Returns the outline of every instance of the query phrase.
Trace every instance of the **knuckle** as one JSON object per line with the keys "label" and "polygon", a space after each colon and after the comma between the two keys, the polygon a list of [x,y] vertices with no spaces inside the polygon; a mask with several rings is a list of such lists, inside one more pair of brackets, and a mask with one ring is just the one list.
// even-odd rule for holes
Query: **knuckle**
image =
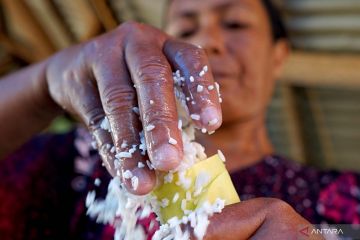
{"label": "knuckle", "polygon": [[133,34],[139,34],[143,35],[145,33],[143,32],[148,32],[151,28],[145,24],[134,21],[129,20],[121,24],[117,29],[119,31],[123,33],[129,34],[130,36]]}
{"label": "knuckle", "polygon": [[103,93],[103,98],[106,100],[103,102],[106,114],[112,114],[115,112],[129,111],[134,104],[136,100],[136,94],[134,90],[129,86],[123,86],[119,87],[106,87]]}
{"label": "knuckle", "polygon": [[268,212],[274,214],[272,213],[283,214],[287,214],[293,212],[293,208],[287,203],[286,202],[279,199],[271,198],[270,198],[265,201],[267,201],[266,205],[268,209]]}
{"label": "knuckle", "polygon": [[63,78],[62,76],[64,87],[67,89],[71,89],[71,87],[73,87],[75,81],[78,82],[80,81],[80,77],[76,71],[72,69],[68,69],[63,72]]}
{"label": "knuckle", "polygon": [[206,54],[204,49],[202,49],[190,44],[184,44],[183,47],[179,48],[180,49],[176,50],[175,55],[174,55],[176,60],[186,59],[191,60],[195,62],[206,57]]}
{"label": "knuckle", "polygon": [[157,56],[148,56],[147,58],[140,63],[139,62],[138,69],[138,74],[141,80],[142,79],[148,79],[149,77],[157,79],[165,78],[169,73],[170,75],[170,68],[167,62],[164,61],[164,60]]}
{"label": "knuckle", "polygon": [[166,107],[157,109],[151,108],[149,108],[144,110],[143,113],[143,118],[145,121],[146,122],[155,126],[168,125],[172,124],[175,122],[176,122],[177,113],[174,111]]}
{"label": "knuckle", "polygon": [[105,116],[103,111],[101,108],[97,107],[85,107],[84,111],[85,117],[85,124],[91,129],[97,128],[102,120]]}
{"label": "knuckle", "polygon": [[128,20],[122,23],[122,24],[118,26],[118,29],[123,29],[130,30],[137,29],[139,27],[139,23],[131,20]]}
{"label": "knuckle", "polygon": [[87,59],[92,56],[97,54],[102,49],[103,41],[101,37],[97,37],[88,42],[84,45],[84,51]]}

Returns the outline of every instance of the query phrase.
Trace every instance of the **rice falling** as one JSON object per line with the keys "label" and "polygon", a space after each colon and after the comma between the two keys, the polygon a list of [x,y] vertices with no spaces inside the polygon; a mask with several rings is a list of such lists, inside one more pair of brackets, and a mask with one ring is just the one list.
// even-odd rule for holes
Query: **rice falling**
{"label": "rice falling", "polygon": [[[95,218],[97,222],[107,224],[112,224],[115,229],[114,240],[145,240],[147,237],[143,229],[137,223],[139,219],[147,218],[152,212],[159,214],[161,209],[165,208],[172,203],[178,203],[184,214],[180,219],[177,217],[172,217],[165,222],[161,222],[160,228],[156,231],[152,239],[155,240],[181,240],[190,239],[190,231],[181,229],[180,224],[189,224],[193,230],[194,236],[198,239],[203,239],[209,224],[209,219],[213,214],[221,212],[225,204],[224,200],[217,198],[213,204],[206,201],[193,210],[190,210],[191,206],[190,201],[193,201],[193,197],[200,195],[205,187],[209,182],[210,176],[205,172],[200,172],[193,183],[186,175],[186,170],[198,162],[207,158],[203,146],[194,141],[195,137],[195,129],[190,120],[200,121],[200,115],[196,114],[190,114],[185,102],[191,100],[182,93],[181,89],[186,79],[180,73],[179,69],[173,75],[175,95],[180,104],[179,109],[184,111],[179,115],[178,128],[181,131],[182,140],[184,148],[184,159],[176,170],[177,176],[176,184],[186,191],[184,200],[177,191],[169,198],[158,199],[154,196],[150,194],[139,196],[133,195],[127,191],[124,185],[120,180],[120,163],[123,158],[131,158],[133,153],[140,151],[144,156],[146,151],[146,147],[144,131],[139,133],[140,139],[140,145],[132,145],[130,149],[125,140],[120,146],[123,151],[118,152],[115,156],[114,164],[118,176],[113,178],[109,183],[108,192],[104,200],[96,199],[96,195],[95,191],[89,192],[86,201],[87,213],[90,217]],[[122,172],[122,178],[131,180],[131,186],[135,191],[139,186],[139,179],[129,170]],[[163,182],[169,184],[174,181],[174,172],[169,172],[163,175]],[[155,169],[153,165],[148,159],[145,164],[141,162],[136,163],[138,168],[143,168],[146,166],[151,170]],[[104,129],[109,131],[110,126],[107,119],[102,122]],[[143,129],[147,132],[152,131],[156,126],[149,124]],[[208,66],[204,66],[199,75],[201,78],[208,70]],[[208,124],[212,126],[218,123],[218,119],[212,119]],[[177,141],[173,138],[169,137],[169,144],[176,145]],[[204,86],[198,85],[196,90],[199,92],[203,91]],[[139,115],[139,109],[135,106],[132,110]],[[218,152],[220,159],[225,159],[220,150]],[[151,221],[149,228],[154,228],[155,222]],[[194,77],[190,75],[190,82],[194,82]],[[211,91],[215,87],[211,85],[207,88]],[[115,147],[106,147],[115,152]],[[206,129],[203,127],[202,132],[206,133]],[[99,181],[95,181],[95,185],[100,184]],[[150,104],[155,103],[150,99]],[[190,101],[194,105],[196,101]],[[126,221],[122,221],[118,219],[126,219]],[[218,90],[218,95],[220,100],[220,95]],[[193,184],[195,188],[190,188]]]}
{"label": "rice falling", "polygon": [[98,178],[96,178],[94,182],[95,187],[96,186],[100,186],[101,182],[102,181]]}

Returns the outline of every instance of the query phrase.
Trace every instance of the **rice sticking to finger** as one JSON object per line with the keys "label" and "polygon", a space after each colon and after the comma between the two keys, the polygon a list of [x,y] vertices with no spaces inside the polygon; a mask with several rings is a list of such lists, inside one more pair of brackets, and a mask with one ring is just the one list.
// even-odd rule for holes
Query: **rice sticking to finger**
{"label": "rice sticking to finger", "polygon": [[105,116],[101,123],[100,124],[100,128],[104,130],[108,130],[106,131],[111,132],[111,128],[110,123],[107,117]]}
{"label": "rice sticking to finger", "polygon": [[132,172],[130,170],[126,170],[125,172],[124,170],[123,177],[123,178],[128,179],[132,178],[133,176]]}
{"label": "rice sticking to finger", "polygon": [[180,118],[178,121],[178,129],[181,130],[182,130],[182,121]]}
{"label": "rice sticking to finger", "polygon": [[192,114],[190,115],[191,119],[198,121],[200,120],[200,115],[196,114]]}
{"label": "rice sticking to finger", "polygon": [[137,190],[139,182],[138,177],[134,176],[131,178],[131,184],[133,189],[136,190]]}
{"label": "rice sticking to finger", "polygon": [[221,150],[217,150],[217,153],[220,159],[224,162],[226,162],[226,159],[224,155]]}
{"label": "rice sticking to finger", "polygon": [[[115,232],[114,239],[135,239],[144,240],[148,238],[137,224],[138,220],[148,217],[153,212],[157,215],[157,219],[161,222],[160,228],[154,233],[153,240],[182,240],[190,238],[190,230],[181,228],[181,224],[187,224],[191,227],[196,238],[202,239],[209,223],[209,217],[223,209],[225,202],[217,198],[215,202],[201,201],[200,199],[211,183],[209,173],[204,170],[200,172],[195,176],[189,176],[187,170],[199,161],[207,159],[204,147],[195,141],[196,129],[192,121],[200,121],[200,114],[190,114],[186,104],[195,104],[192,95],[187,96],[181,91],[188,76],[182,76],[180,70],[176,70],[173,74],[175,97],[183,111],[178,111],[179,115],[177,127],[181,134],[181,139],[184,152],[184,159],[176,170],[165,173],[157,173],[159,184],[168,187],[172,185],[178,189],[166,195],[149,194],[141,196],[131,194],[125,187],[124,181],[131,184],[132,190],[136,191],[142,183],[138,177],[130,170],[123,170],[122,162],[136,154],[139,150],[142,155],[146,155],[147,148],[145,136],[155,129],[155,125],[145,123],[143,131],[139,131],[140,144],[130,144],[124,140],[119,149],[109,144],[104,147],[115,154],[114,165],[117,176],[110,181],[107,196],[103,199],[96,199],[96,193],[91,191],[88,195],[86,205],[88,209],[88,215],[105,224],[114,223]],[[199,94],[204,91],[216,89],[220,101],[219,85],[216,83],[210,86],[196,85],[196,90]],[[176,205],[179,209],[182,216],[170,216],[163,220],[162,211],[167,211]],[[149,159],[144,161],[135,163],[135,171],[146,167],[151,170],[155,169]],[[178,141],[169,134],[167,142],[171,145],[177,145]],[[204,66],[199,73],[199,77],[204,76],[209,70],[208,66]],[[219,120],[215,118],[206,123],[211,127],[218,124]],[[103,127],[108,129],[108,120],[103,120]],[[223,155],[219,149],[218,155],[221,160],[225,161]],[[131,110],[139,115],[139,108],[135,107]],[[202,128],[201,132],[211,134],[206,128]],[[195,81],[195,77],[189,76],[190,83]],[[150,99],[148,104],[153,105],[154,101]],[[118,219],[127,219],[124,222]],[[95,185],[100,183],[96,180]],[[152,225],[156,224],[152,221]]]}
{"label": "rice sticking to finger", "polygon": [[168,141],[170,143],[168,144],[175,145],[177,144],[177,140],[173,139],[175,138],[170,137]]}
{"label": "rice sticking to finger", "polygon": [[155,126],[151,124],[150,124],[146,126],[145,129],[148,133],[149,132],[153,130],[154,128],[155,130]]}

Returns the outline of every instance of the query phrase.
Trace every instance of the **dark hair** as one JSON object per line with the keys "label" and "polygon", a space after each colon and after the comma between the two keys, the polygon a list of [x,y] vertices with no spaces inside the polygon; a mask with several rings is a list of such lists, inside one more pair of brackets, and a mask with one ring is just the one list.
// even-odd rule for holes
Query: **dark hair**
{"label": "dark hair", "polygon": [[288,38],[288,34],[282,18],[278,8],[277,8],[271,0],[262,0],[262,2],[267,12],[269,19],[272,31],[273,39],[275,41],[282,39],[286,39]]}
{"label": "dark hair", "polygon": [[[278,8],[276,7],[272,1],[273,0],[261,0],[266,10],[268,16],[272,31],[273,39],[275,41],[282,39],[286,39],[288,38],[288,34],[282,18]],[[165,9],[169,9],[168,8],[172,0],[168,0],[166,4],[165,5]],[[163,24],[166,22],[162,20]]]}

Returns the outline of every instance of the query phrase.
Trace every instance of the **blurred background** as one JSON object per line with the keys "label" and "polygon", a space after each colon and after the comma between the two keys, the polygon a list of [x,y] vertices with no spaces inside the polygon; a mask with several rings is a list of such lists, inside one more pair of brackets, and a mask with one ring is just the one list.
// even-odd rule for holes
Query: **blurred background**
{"label": "blurred background", "polygon": [[[295,160],[322,168],[348,169],[360,171],[360,0],[277,0],[276,3],[281,10],[290,34],[293,51],[282,77],[278,82],[273,99],[268,111],[267,121],[269,133],[277,152]],[[135,20],[161,27],[166,0],[0,0],[0,76],[4,75],[29,64],[42,60],[57,51],[76,43],[81,42],[114,28],[119,24],[127,20]],[[66,131],[73,125],[68,117],[59,117],[47,131],[60,132]]]}

